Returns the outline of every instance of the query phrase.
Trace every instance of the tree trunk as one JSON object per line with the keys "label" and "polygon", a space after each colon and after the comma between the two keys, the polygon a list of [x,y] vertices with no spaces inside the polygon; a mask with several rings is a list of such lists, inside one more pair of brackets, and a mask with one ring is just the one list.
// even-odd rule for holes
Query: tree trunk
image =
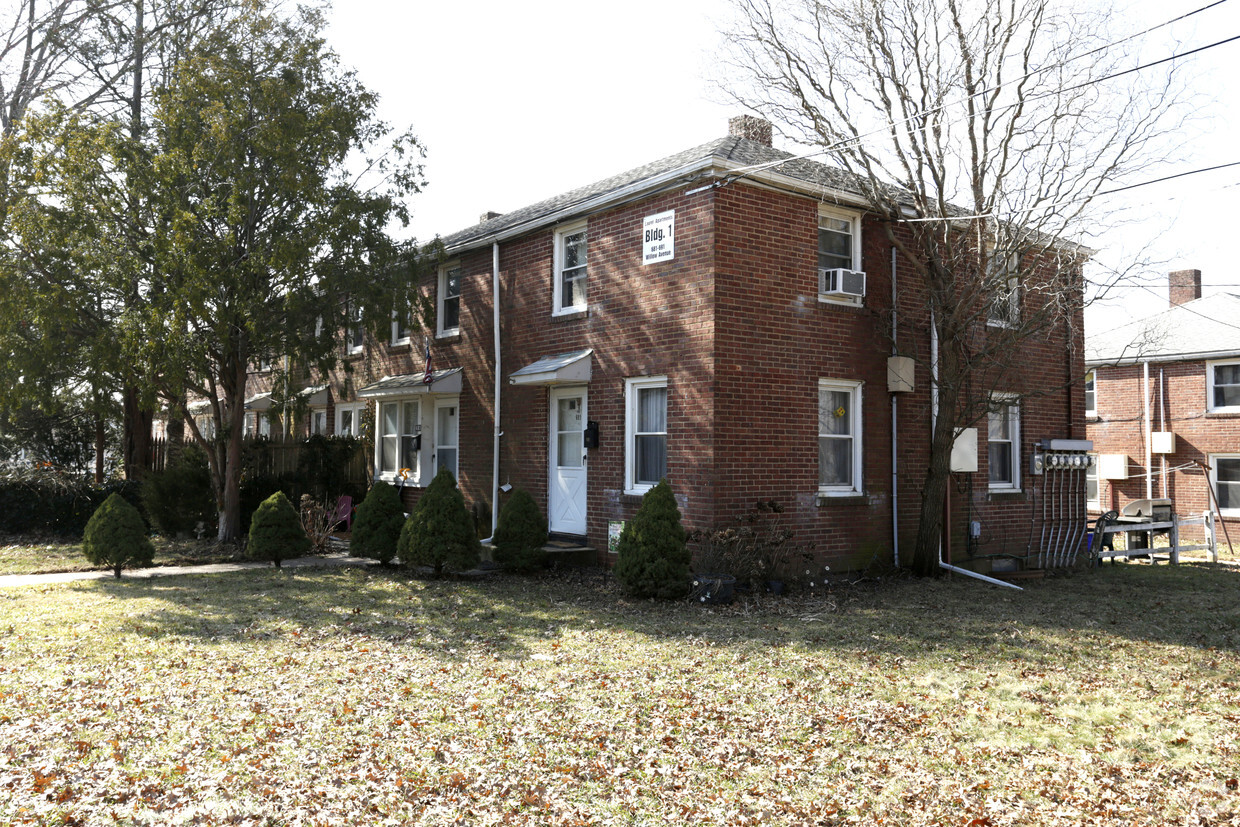
{"label": "tree trunk", "polygon": [[153,413],[142,406],[139,390],[131,386],[123,390],[123,441],[122,459],[125,478],[131,480],[141,479],[150,468]]}
{"label": "tree trunk", "polygon": [[101,485],[104,480],[104,468],[106,444],[106,425],[102,414],[97,410],[94,415],[95,437],[95,468],[94,477],[96,485]]}
{"label": "tree trunk", "polygon": [[238,348],[242,354],[231,367],[225,366],[224,420],[222,431],[217,438],[227,440],[223,471],[222,508],[219,517],[218,540],[224,543],[235,543],[241,540],[241,521],[240,484],[244,427],[244,403],[247,375],[245,350],[243,346]]}

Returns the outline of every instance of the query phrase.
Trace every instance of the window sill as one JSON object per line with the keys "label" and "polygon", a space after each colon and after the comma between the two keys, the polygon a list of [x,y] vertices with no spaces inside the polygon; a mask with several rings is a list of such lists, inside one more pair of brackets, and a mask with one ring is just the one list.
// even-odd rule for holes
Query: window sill
{"label": "window sill", "polygon": [[1240,417],[1240,408],[1224,408],[1220,409],[1215,409],[1207,410],[1205,416],[1208,418],[1233,418]]}
{"label": "window sill", "polygon": [[869,497],[864,493],[854,492],[832,493],[826,493],[820,491],[816,493],[816,507],[822,507],[830,505],[844,505],[848,506],[861,505],[869,505]]}
{"label": "window sill", "polygon": [[347,360],[357,359],[361,358],[364,354],[364,347],[363,349],[347,351],[344,357]]}
{"label": "window sill", "polygon": [[861,308],[864,304],[863,298],[848,298],[827,294],[818,293],[818,303],[840,307],[850,307]]}
{"label": "window sill", "polygon": [[621,504],[634,505],[640,505],[644,499],[645,491],[625,491],[620,496],[620,500]]}
{"label": "window sill", "polygon": [[988,493],[990,499],[1000,499],[1025,500],[1025,493],[1022,489],[1014,488],[991,488]]}
{"label": "window sill", "polygon": [[436,341],[455,341],[461,339],[461,332],[459,328],[436,333]]}
{"label": "window sill", "polygon": [[589,317],[589,307],[584,308],[576,308],[554,312],[551,317],[552,322],[567,322]]}

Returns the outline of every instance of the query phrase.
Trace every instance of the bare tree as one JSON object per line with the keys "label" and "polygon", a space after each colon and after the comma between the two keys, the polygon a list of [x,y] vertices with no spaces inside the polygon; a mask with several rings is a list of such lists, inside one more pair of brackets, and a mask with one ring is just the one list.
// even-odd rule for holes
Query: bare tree
{"label": "bare tree", "polygon": [[912,566],[924,574],[935,570],[953,442],[962,429],[985,419],[997,390],[1029,395],[1048,388],[1022,387],[1022,349],[1051,335],[1066,336],[1072,348],[1079,346],[1084,288],[1082,269],[1092,231],[1100,227],[1100,196],[1138,171],[1148,171],[1180,117],[1174,73],[1165,68],[1157,78],[1135,71],[1129,49],[1106,40],[1105,16],[1038,0],[734,0],[738,13],[729,68],[737,71],[724,88],[736,100],[773,120],[788,137],[850,172],[868,210],[879,217],[903,269],[918,275],[926,308],[896,335],[898,348],[929,319],[937,346],[931,451]]}

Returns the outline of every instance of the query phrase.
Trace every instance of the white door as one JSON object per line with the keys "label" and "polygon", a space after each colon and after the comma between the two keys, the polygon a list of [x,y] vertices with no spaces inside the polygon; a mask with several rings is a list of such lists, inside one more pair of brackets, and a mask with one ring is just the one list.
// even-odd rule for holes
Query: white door
{"label": "white door", "polygon": [[565,534],[586,535],[587,474],[584,429],[586,425],[586,388],[572,388],[553,388],[550,392],[550,441],[549,454],[550,476],[548,506],[550,531]]}

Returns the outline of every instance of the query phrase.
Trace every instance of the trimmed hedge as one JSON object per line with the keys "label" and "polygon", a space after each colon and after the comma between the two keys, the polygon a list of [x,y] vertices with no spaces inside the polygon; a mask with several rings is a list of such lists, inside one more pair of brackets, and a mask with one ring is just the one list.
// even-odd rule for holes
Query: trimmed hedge
{"label": "trimmed hedge", "polygon": [[547,563],[547,553],[544,549],[548,538],[548,524],[531,495],[523,489],[516,489],[511,494],[499,515],[498,525],[494,534],[495,559],[505,570],[523,573],[533,572],[545,567]]}
{"label": "trimmed hedge", "polygon": [[665,478],[644,495],[640,506],[633,519],[626,523],[617,543],[617,560],[613,573],[628,593],[638,597],[677,598],[684,596],[688,589],[691,555],[687,545],[687,534],[681,523],[681,515],[670,486]]}
{"label": "trimmed hedge", "polygon": [[49,534],[70,539],[82,539],[87,524],[93,514],[111,494],[115,493],[137,508],[145,520],[141,499],[141,484],[133,481],[113,481],[97,486],[88,481],[67,477],[53,470],[32,469],[0,476],[0,534]]}
{"label": "trimmed hedge", "polygon": [[153,563],[154,549],[146,533],[146,527],[138,510],[117,494],[113,492],[90,518],[85,528],[83,542],[83,553],[92,564],[105,565],[114,572],[115,577],[120,579],[123,567],[150,567]]}

